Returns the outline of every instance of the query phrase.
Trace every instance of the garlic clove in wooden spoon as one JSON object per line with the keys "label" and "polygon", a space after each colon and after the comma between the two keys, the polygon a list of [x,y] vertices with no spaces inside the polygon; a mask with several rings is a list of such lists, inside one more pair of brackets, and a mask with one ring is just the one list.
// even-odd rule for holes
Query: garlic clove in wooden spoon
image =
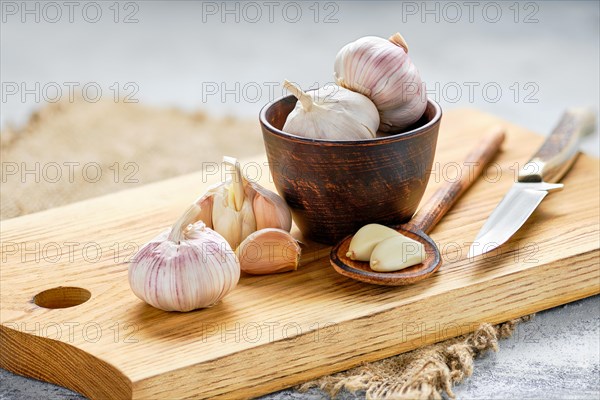
{"label": "garlic clove in wooden spoon", "polygon": [[390,237],[378,243],[373,250],[370,260],[370,268],[375,271],[380,272],[389,272],[401,270],[421,263],[426,259],[425,247],[419,242],[400,234]]}
{"label": "garlic clove in wooden spoon", "polygon": [[283,86],[288,90],[298,99],[296,106],[288,116],[282,130],[295,135],[315,139],[342,140],[352,140],[369,139],[375,137],[379,123],[379,114],[373,102],[363,95],[336,85],[328,85],[313,91],[304,92],[296,85],[286,80]]}
{"label": "garlic clove in wooden spoon", "polygon": [[369,261],[372,253],[376,245],[387,238],[400,235],[400,233],[393,229],[383,225],[377,224],[368,224],[359,229],[352,238],[346,256],[352,260],[365,261]]}

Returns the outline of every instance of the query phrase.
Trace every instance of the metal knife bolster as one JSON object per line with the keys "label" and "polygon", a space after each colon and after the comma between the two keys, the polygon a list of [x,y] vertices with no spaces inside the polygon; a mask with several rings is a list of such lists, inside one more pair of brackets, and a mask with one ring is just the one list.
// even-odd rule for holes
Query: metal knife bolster
{"label": "metal knife bolster", "polygon": [[579,152],[579,142],[582,137],[594,131],[595,127],[595,114],[588,110],[574,109],[570,109],[565,112],[558,124],[543,144],[528,163],[527,162],[519,172],[518,178],[518,182],[546,182],[551,183],[558,182],[565,174],[574,162]]}

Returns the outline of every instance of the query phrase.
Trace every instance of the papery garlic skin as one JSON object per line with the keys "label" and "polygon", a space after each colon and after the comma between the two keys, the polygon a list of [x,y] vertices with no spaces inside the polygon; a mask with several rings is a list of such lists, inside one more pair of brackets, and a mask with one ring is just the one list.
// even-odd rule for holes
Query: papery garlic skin
{"label": "papery garlic skin", "polygon": [[328,85],[313,91],[303,92],[299,87],[285,80],[284,87],[297,97],[298,101],[295,107],[288,116],[282,130],[295,135],[315,139],[340,140],[357,140],[374,138],[379,124],[379,113],[373,102],[363,95],[336,85]]}
{"label": "papery garlic skin", "polygon": [[240,262],[241,270],[250,274],[259,275],[286,272],[297,270],[301,253],[301,249],[298,243],[289,232],[280,229],[266,228],[255,232],[248,236],[240,245],[236,250],[236,254]]}
{"label": "papery garlic skin", "polygon": [[392,133],[402,131],[419,120],[424,113],[427,105],[424,85],[421,79],[419,72],[408,55],[408,48],[401,35],[397,33],[388,40],[379,37],[369,36],[361,38],[344,46],[337,54],[334,67],[334,75],[338,85],[363,94],[373,101],[380,114],[379,131]]}
{"label": "papery garlic skin", "polygon": [[[177,224],[172,228],[163,232],[140,249],[129,266],[128,276],[131,289],[137,297],[154,307],[166,311],[189,311],[212,306],[220,300],[236,286],[240,277],[240,266],[236,255],[224,238],[201,222],[185,227]],[[182,229],[179,235],[174,234],[173,229]],[[194,218],[199,210],[196,206],[196,213],[190,218]]]}
{"label": "papery garlic skin", "polygon": [[250,188],[254,190],[253,203],[253,208],[256,224],[256,230],[271,228],[281,229],[288,232],[291,230],[292,222],[291,213],[284,200],[275,193],[253,182],[249,182]]}

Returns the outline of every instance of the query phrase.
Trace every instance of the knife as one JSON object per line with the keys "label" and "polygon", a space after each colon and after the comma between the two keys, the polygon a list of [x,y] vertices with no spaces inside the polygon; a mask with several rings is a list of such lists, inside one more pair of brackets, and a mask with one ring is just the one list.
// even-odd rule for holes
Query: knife
{"label": "knife", "polygon": [[519,172],[518,179],[494,210],[477,235],[469,250],[468,258],[475,257],[493,250],[505,243],[525,222],[542,201],[550,192],[562,190],[563,184],[558,183],[573,164],[579,153],[579,142],[582,137],[594,131],[596,122],[595,113],[588,110],[574,109],[569,109],[563,115],[555,128],[529,162],[527,162]]}

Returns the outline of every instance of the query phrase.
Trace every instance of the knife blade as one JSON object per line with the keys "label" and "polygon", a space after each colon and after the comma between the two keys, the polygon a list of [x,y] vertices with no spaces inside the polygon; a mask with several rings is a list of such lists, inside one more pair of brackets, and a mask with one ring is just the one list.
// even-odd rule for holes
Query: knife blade
{"label": "knife blade", "polygon": [[579,153],[579,142],[582,137],[594,131],[595,127],[595,114],[589,110],[571,109],[565,112],[552,132],[535,154],[523,167],[519,172],[518,179],[490,215],[477,235],[469,250],[468,259],[492,251],[508,241],[513,234],[521,227],[550,192],[561,190],[564,186],[558,182],[563,177],[573,164]]}

